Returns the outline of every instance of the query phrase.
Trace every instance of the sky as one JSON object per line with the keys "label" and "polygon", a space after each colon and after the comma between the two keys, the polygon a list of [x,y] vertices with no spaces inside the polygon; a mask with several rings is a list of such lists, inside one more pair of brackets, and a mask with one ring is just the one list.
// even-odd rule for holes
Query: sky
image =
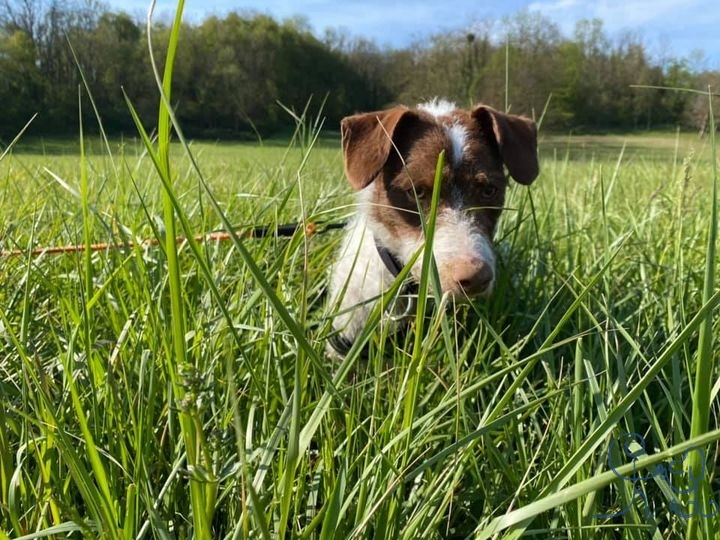
{"label": "sky", "polygon": [[[434,34],[466,28],[474,21],[498,21],[524,10],[539,13],[557,24],[565,35],[572,36],[576,21],[583,19],[600,18],[607,36],[614,38],[628,32],[640,37],[646,48],[656,59],[675,57],[688,59],[694,69],[720,69],[720,2],[716,0],[414,0],[399,1],[388,0],[185,0],[184,16],[187,21],[198,22],[210,15],[221,16],[232,10],[241,12],[250,11],[268,14],[279,20],[301,15],[320,37],[327,28],[343,30],[350,35],[368,37],[381,46],[401,47]],[[111,7],[144,18],[150,4],[150,0],[108,0]],[[155,8],[156,17],[167,19],[171,17],[177,4],[175,0],[157,0]]]}

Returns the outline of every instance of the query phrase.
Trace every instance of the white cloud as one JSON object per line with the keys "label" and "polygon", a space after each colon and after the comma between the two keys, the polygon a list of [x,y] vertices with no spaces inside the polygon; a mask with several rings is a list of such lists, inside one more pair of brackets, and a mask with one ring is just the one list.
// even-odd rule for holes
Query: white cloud
{"label": "white cloud", "polygon": [[670,27],[677,28],[678,23],[707,21],[708,16],[717,21],[720,20],[720,10],[710,8],[710,4],[717,5],[707,0],[597,0],[593,2],[574,0],[540,0],[528,3],[528,9],[546,14],[552,19],[556,19],[564,28],[580,19],[598,18],[602,20],[605,28],[611,32],[627,29],[644,30],[646,26],[667,31],[673,31]]}
{"label": "white cloud", "polygon": [[623,2],[614,2],[603,0],[595,4],[597,8],[597,16],[604,20],[609,29],[619,29],[629,27],[641,26],[656,21],[676,21],[695,12],[702,12],[699,0],[627,0]]}
{"label": "white cloud", "polygon": [[585,5],[577,0],[553,0],[551,1],[536,1],[529,4],[528,9],[532,11],[537,11],[545,13],[550,13],[574,10]]}

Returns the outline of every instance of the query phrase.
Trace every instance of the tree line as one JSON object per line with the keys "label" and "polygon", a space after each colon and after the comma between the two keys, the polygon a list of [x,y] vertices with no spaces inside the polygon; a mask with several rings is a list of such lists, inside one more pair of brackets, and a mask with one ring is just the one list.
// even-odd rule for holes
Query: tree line
{"label": "tree line", "polygon": [[[231,137],[265,135],[288,129],[294,122],[286,109],[301,112],[310,100],[310,114],[321,111],[331,127],[343,116],[360,110],[375,110],[397,103],[414,104],[440,95],[463,105],[481,102],[527,114],[543,115],[544,128],[586,131],[675,127],[705,129],[708,117],[708,100],[704,96],[661,88],[719,88],[720,73],[691,70],[687,60],[673,57],[653,59],[640,38],[629,33],[611,41],[599,20],[579,21],[572,36],[564,36],[557,25],[536,13],[523,12],[500,22],[481,21],[400,49],[381,48],[374,42],[332,30],[316,37],[302,18],[280,21],[255,13],[233,13],[183,25],[174,75],[173,104],[186,132],[194,136]],[[93,0],[0,0],[0,137],[13,137],[36,114],[29,132],[37,134],[77,133],[79,110],[91,123],[95,106],[107,132],[134,131],[126,96],[144,121],[152,122],[158,106],[158,94],[151,68],[149,49],[162,66],[169,35],[168,23],[153,23],[148,36],[145,23]]]}

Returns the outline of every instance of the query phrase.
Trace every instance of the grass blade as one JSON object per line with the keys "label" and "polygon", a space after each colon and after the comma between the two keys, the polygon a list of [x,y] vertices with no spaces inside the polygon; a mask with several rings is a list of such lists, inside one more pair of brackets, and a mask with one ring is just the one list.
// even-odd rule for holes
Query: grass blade
{"label": "grass blade", "polygon": [[[715,361],[713,347],[714,342],[712,313],[708,313],[699,328],[698,347],[694,386],[690,436],[694,438],[700,436],[708,430],[710,420],[712,379]],[[715,138],[716,128],[713,112],[713,101],[711,89],[708,89],[709,130],[712,170],[712,184],[704,277],[702,299],[707,304],[715,290],[715,269],[717,261],[716,253],[718,221],[718,158]],[[710,494],[708,480],[702,479],[699,491],[694,496],[700,503],[700,510],[703,515],[712,515],[710,508]],[[692,471],[705,470],[708,464],[701,462],[701,452],[691,452],[686,467],[688,474]],[[702,518],[696,513],[689,520],[686,536],[687,540],[695,540],[698,536],[698,529]],[[711,517],[703,520],[704,537],[709,538],[714,528],[709,523],[720,518]]]}

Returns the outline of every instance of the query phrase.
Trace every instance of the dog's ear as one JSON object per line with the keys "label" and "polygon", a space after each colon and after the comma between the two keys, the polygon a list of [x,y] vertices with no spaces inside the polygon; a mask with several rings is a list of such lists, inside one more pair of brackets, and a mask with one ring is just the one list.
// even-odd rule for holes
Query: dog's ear
{"label": "dog's ear", "polygon": [[473,109],[472,114],[483,130],[489,136],[494,137],[501,158],[512,177],[518,182],[525,185],[531,184],[539,174],[539,165],[537,155],[537,128],[535,122],[528,118],[500,112],[484,105],[480,105]]}
{"label": "dog's ear", "polygon": [[346,117],[341,121],[341,131],[344,162],[346,176],[353,189],[359,190],[370,184],[377,176],[387,161],[393,148],[393,135],[398,124],[405,118],[414,114],[408,109],[404,107],[396,107],[388,110],[359,114]]}

